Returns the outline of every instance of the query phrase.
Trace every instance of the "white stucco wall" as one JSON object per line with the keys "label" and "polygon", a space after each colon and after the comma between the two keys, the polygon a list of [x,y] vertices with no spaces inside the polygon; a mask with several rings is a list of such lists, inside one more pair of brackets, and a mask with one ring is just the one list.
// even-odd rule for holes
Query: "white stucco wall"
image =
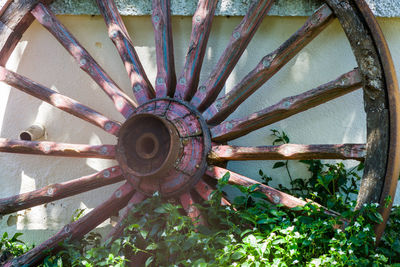
{"label": "white stucco wall", "polygon": [[[7,67],[17,72],[75,99],[116,120],[123,121],[122,117],[114,108],[110,100],[78,66],[64,49],[48,32],[35,22],[27,31],[8,63]],[[284,97],[301,93],[331,80],[357,66],[348,43],[336,20],[320,35],[234,113],[231,118],[240,117],[275,103]],[[365,143],[365,115],[363,109],[362,94],[359,90],[346,96],[269,126],[236,140],[234,144],[247,145],[269,145],[272,141],[270,129],[284,130],[290,137],[292,143],[312,144],[325,143]],[[17,138],[20,132],[35,122],[43,123],[48,131],[47,141],[90,144],[116,144],[116,138],[83,121],[7,86],[2,84],[0,92],[0,137]],[[51,183],[60,182],[80,177],[114,165],[114,161],[94,159],[72,159],[55,157],[20,155],[0,153],[0,198],[40,188]],[[116,186],[110,186],[41,206],[1,218],[0,228],[6,232],[24,231],[27,239],[37,243],[46,239],[68,222],[76,208],[91,209],[106,199]],[[61,20],[104,68],[123,90],[132,96],[128,78],[118,55],[106,32],[103,19],[97,16],[59,16]],[[304,23],[305,17],[267,17],[263,22],[253,41],[249,45],[227,82],[223,92],[227,92],[253,68],[263,56],[275,49]],[[156,73],[155,53],[152,24],[148,16],[140,17],[124,17],[125,22],[150,81],[154,82]],[[239,17],[216,17],[214,22],[202,71],[201,81],[205,80],[223,51],[233,29],[241,21]],[[178,76],[183,65],[191,30],[191,17],[173,17],[173,25],[176,66]],[[272,162],[237,162],[228,164],[230,169],[253,178],[259,178],[257,170],[261,169],[276,178],[272,184],[287,183],[286,174],[279,170],[272,170]],[[390,46],[397,69],[400,70],[400,19],[379,19]],[[302,163],[291,162],[295,177],[306,177],[307,173]]]}

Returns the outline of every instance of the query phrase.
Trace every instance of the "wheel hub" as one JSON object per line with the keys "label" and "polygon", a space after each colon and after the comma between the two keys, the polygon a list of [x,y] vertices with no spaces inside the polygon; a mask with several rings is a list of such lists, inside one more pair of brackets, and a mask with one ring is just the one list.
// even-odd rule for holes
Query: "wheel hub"
{"label": "wheel hub", "polygon": [[151,195],[158,191],[162,196],[173,196],[190,189],[204,174],[206,166],[206,157],[210,148],[210,136],[205,123],[198,112],[187,104],[181,101],[169,99],[155,99],[144,104],[137,108],[134,113],[123,125],[118,136],[117,153],[116,157],[122,169],[127,180],[139,190],[147,195]]}

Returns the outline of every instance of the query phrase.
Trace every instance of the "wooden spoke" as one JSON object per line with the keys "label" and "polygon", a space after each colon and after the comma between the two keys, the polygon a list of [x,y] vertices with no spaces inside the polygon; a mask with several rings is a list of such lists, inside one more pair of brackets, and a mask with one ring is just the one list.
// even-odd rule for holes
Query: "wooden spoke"
{"label": "wooden spoke", "polygon": [[34,266],[41,262],[46,255],[50,252],[53,252],[60,248],[60,244],[64,241],[73,241],[81,238],[86,234],[126,205],[134,192],[132,185],[126,183],[115,191],[109,199],[78,220],[64,226],[59,232],[49,239],[21,256],[13,259],[4,265],[8,267],[15,266]]}
{"label": "wooden spoke", "polygon": [[108,185],[116,183],[124,180],[121,170],[118,166],[115,166],[96,173],[76,179],[61,183],[53,184],[44,187],[33,191],[0,199],[0,215],[4,215],[43,204],[51,202],[78,194],[85,192]]}
{"label": "wooden spoke", "polygon": [[209,166],[207,169],[206,174],[210,177],[217,180],[221,179],[229,171],[230,176],[228,183],[240,185],[248,187],[254,185],[260,185],[255,189],[265,194],[267,200],[273,204],[280,204],[288,208],[293,208],[299,206],[303,206],[310,202],[315,205],[319,206],[324,212],[325,214],[338,217],[339,213],[330,210],[316,203],[309,200],[305,201],[288,194],[280,191],[249,178],[241,175],[220,167],[214,166]]}
{"label": "wooden spoke", "polygon": [[278,103],[244,118],[224,122],[217,126],[211,128],[211,133],[213,141],[218,141],[218,142],[231,140],[247,134],[252,131],[271,124],[301,112],[324,103],[360,88],[362,84],[358,69],[354,69],[354,70],[342,75],[335,80],[322,85],[316,88],[295,96],[288,97],[283,99]]}
{"label": "wooden spoke", "polygon": [[[215,188],[207,184],[207,183],[200,179],[198,183],[195,185],[195,189],[198,194],[205,200],[209,200],[209,198],[212,192],[215,191]],[[229,206],[231,205],[229,202],[229,201],[222,197],[221,200],[221,205],[225,206]]]}
{"label": "wooden spoke", "polygon": [[35,97],[69,113],[105,130],[105,131],[117,136],[121,124],[107,118],[101,114],[82,104],[72,99],[43,86],[27,78],[0,66],[0,81],[4,82],[9,85]]}
{"label": "wooden spoke", "polygon": [[195,202],[192,196],[189,192],[186,192],[179,197],[181,202],[182,206],[188,215],[188,216],[192,218],[193,221],[197,223],[198,222],[201,224],[205,224],[205,220],[204,219],[201,215],[200,211],[195,205],[194,206]]}
{"label": "wooden spoke", "polygon": [[199,0],[196,12],[194,13],[192,21],[192,30],[188,53],[187,52],[185,65],[180,76],[176,89],[175,96],[177,99],[190,100],[197,88],[201,69],[208,40],[215,11],[218,0]]}
{"label": "wooden spoke", "polygon": [[115,159],[115,145],[92,145],[74,144],[62,143],[43,141],[29,141],[0,138],[0,152],[16,153],[21,154],[33,154],[50,156],[71,157],[88,158],[92,158]]}
{"label": "wooden spoke", "polygon": [[250,160],[296,160],[319,159],[347,159],[364,160],[366,153],[366,144],[329,144],[311,145],[289,144],[283,144],[283,145],[248,147],[224,145],[213,146],[208,158],[213,161],[222,161],[235,160],[239,161]]}
{"label": "wooden spoke", "polygon": [[228,45],[219,60],[217,64],[211,73],[205,84],[199,87],[191,102],[200,112],[204,111],[216,98],[223,87],[227,79],[250,41],[254,35],[258,27],[274,2],[273,0],[261,0],[257,1],[253,1],[246,15],[241,22],[235,29]]}
{"label": "wooden spoke", "polygon": [[156,91],[156,97],[162,97],[173,96],[176,84],[176,79],[174,59],[173,42],[171,21],[170,0],[153,0],[152,3],[153,10],[152,15],[152,22],[155,35],[156,57],[157,64]]}
{"label": "wooden spoke", "polygon": [[208,123],[213,124],[217,124],[224,120],[246,99],[267,81],[298,53],[302,49],[316,37],[321,31],[327,27],[334,17],[332,10],[325,4],[324,4],[306,21],[304,25],[277,49],[263,58],[253,70],[237,85],[227,94],[214,102],[203,114]]}
{"label": "wooden spoke", "polygon": [[113,101],[116,108],[125,118],[129,118],[137,104],[126,95],[105,72],[92,57],[78,42],[66,28],[61,23],[55,16],[50,9],[41,3],[38,3],[34,9],[31,12],[36,19],[55,37],[74,58],[78,63],[81,69],[88,73],[92,78],[105,92]]}
{"label": "wooden spoke", "polygon": [[117,224],[110,232],[107,236],[106,239],[112,238],[113,241],[121,236],[122,236],[124,228],[127,226],[127,221],[129,214],[133,207],[147,198],[143,193],[137,191],[132,197],[129,201],[126,207],[122,212],[119,219]]}
{"label": "wooden spoke", "polygon": [[131,82],[132,89],[138,104],[143,104],[155,96],[155,94],[151,84],[148,79],[143,68],[124,23],[113,0],[96,0],[98,6],[107,26],[109,37],[113,42],[118,51],[127,71]]}
{"label": "wooden spoke", "polygon": [[304,206],[307,202],[280,191],[273,188],[260,183],[256,181],[241,175],[220,167],[213,166],[209,166],[206,172],[206,174],[212,178],[217,179],[221,179],[228,171],[230,174],[229,183],[241,185],[246,186],[251,186],[257,184],[259,184],[258,190],[266,195],[267,199],[274,204],[281,204],[289,208],[293,208],[297,206]]}

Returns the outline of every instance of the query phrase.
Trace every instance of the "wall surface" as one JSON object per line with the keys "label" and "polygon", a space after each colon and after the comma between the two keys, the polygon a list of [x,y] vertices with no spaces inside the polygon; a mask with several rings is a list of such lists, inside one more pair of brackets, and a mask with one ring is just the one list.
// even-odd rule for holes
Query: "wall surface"
{"label": "wall surface", "polygon": [[[356,67],[355,59],[339,24],[336,20],[319,36],[242,105],[230,118],[237,118],[274,104],[284,97],[298,94],[327,82]],[[83,72],[69,55],[50,34],[35,22],[27,31],[6,66],[17,72],[75,99],[116,120],[123,121],[122,117],[114,108],[111,102],[92,80]],[[362,91],[358,90],[350,94],[277,123],[235,140],[232,144],[249,145],[268,145],[272,143],[271,129],[284,130],[290,137],[292,143],[310,144],[331,143],[365,143],[365,114],[363,110]],[[77,118],[2,84],[0,92],[0,137],[18,138],[19,133],[35,122],[44,124],[48,133],[46,140],[60,142],[90,144],[116,144],[116,138]],[[49,184],[65,181],[93,173],[116,163],[110,160],[61,158],[44,156],[31,156],[0,153],[0,198],[37,189]],[[116,186],[110,186],[6,216],[1,219],[0,229],[7,232],[24,231],[26,238],[37,243],[46,239],[68,222],[76,209],[83,208],[89,211],[108,197]],[[100,16],[59,16],[60,19],[120,86],[126,92],[132,96],[127,75],[118,55],[106,32],[103,20]],[[276,48],[304,23],[305,17],[277,17],[269,16],[263,22],[254,39],[247,48],[226,84],[222,94],[230,91],[259,61],[262,57]],[[155,53],[152,24],[148,16],[123,18],[150,80],[154,83],[156,72]],[[225,47],[235,26],[241,21],[240,17],[215,17],[200,81],[205,81]],[[191,17],[174,16],[173,23],[176,68],[178,75],[182,68],[191,30]],[[274,178],[272,185],[289,184],[286,172],[271,169],[274,162],[258,161],[230,163],[228,167],[232,170],[256,179],[260,168]],[[400,19],[379,19],[390,46],[397,69],[400,70]],[[289,164],[296,178],[309,176],[304,165],[294,161]],[[355,165],[350,160],[348,166]],[[108,230],[104,223],[102,229]]]}

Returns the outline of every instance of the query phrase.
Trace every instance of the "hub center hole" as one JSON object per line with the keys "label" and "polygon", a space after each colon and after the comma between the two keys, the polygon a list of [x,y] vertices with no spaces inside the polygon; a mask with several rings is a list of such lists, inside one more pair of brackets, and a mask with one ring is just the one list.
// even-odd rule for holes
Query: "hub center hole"
{"label": "hub center hole", "polygon": [[159,143],[156,137],[153,133],[145,133],[137,139],[136,144],[136,151],[139,156],[144,159],[149,159],[153,157],[157,154],[159,146]]}

